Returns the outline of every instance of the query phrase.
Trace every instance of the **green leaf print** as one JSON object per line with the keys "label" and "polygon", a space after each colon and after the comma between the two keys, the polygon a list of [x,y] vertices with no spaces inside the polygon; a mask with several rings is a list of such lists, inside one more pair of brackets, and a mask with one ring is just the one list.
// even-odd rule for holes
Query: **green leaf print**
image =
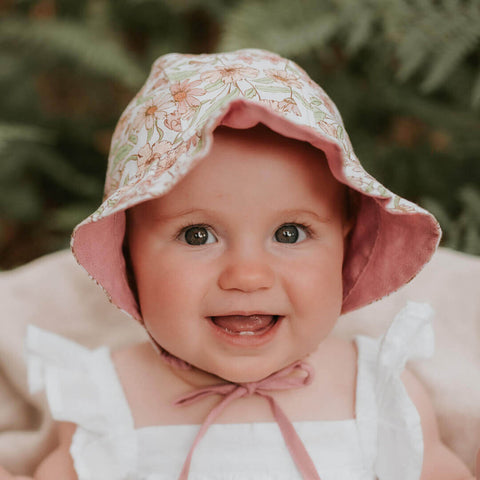
{"label": "green leaf print", "polygon": [[265,84],[269,84],[274,82],[274,80],[272,78],[268,77],[263,77],[265,78],[255,79],[254,82],[256,83]]}
{"label": "green leaf print", "polygon": [[383,197],[389,197],[389,194],[387,189],[383,186],[379,186],[378,191],[379,195],[381,195]]}
{"label": "green leaf print", "polygon": [[133,145],[129,144],[125,144],[119,149],[112,162],[112,168],[116,168],[114,167],[127,156],[133,148]]}
{"label": "green leaf print", "polygon": [[314,117],[316,122],[322,122],[325,118],[326,115],[325,112],[319,110],[315,110],[317,111],[314,111]]}
{"label": "green leaf print", "polygon": [[291,93],[291,90],[287,87],[265,86],[259,85],[257,89],[264,92],[275,93]]}
{"label": "green leaf print", "polygon": [[113,159],[115,157],[121,145],[122,145],[121,142],[117,141],[111,146],[111,151],[110,153]]}
{"label": "green leaf print", "polygon": [[205,88],[206,91],[214,91],[224,86],[224,83],[222,79],[218,79],[215,83],[208,85]]}
{"label": "green leaf print", "polygon": [[293,95],[297,101],[299,101],[304,107],[308,109],[313,110],[310,106],[306,101],[304,97],[297,92],[296,93],[294,90]]}
{"label": "green leaf print", "polygon": [[150,100],[155,96],[153,95],[149,95],[142,97],[138,97],[136,100],[136,106],[138,106],[145,103]]}
{"label": "green leaf print", "polygon": [[129,142],[135,145],[137,144],[138,140],[138,136],[134,134],[131,134],[128,139]]}
{"label": "green leaf print", "polygon": [[323,103],[320,99],[313,97],[310,101],[310,105],[318,107],[323,105]]}
{"label": "green leaf print", "polygon": [[198,121],[198,125],[203,125],[208,118],[209,118],[211,114],[217,110],[218,110],[231,99],[234,97],[238,96],[239,91],[237,87],[228,94],[223,98],[221,102],[213,102],[213,104],[206,110]]}
{"label": "green leaf print", "polygon": [[197,72],[197,70],[190,70],[186,71],[180,70],[182,71],[175,72],[168,75],[170,81],[176,82],[180,82],[188,78],[190,78],[194,77]]}
{"label": "green leaf print", "polygon": [[198,143],[192,153],[192,155],[194,155],[200,151],[203,146],[203,142],[204,144],[202,137],[200,137]]}
{"label": "green leaf print", "polygon": [[158,125],[158,120],[157,122],[156,120],[155,125],[159,138],[158,137],[157,142],[161,141],[164,135],[164,131]]}
{"label": "green leaf print", "polygon": [[246,91],[244,95],[245,97],[250,99],[256,96],[256,89],[252,87]]}
{"label": "green leaf print", "polygon": [[153,126],[152,128],[148,130],[147,139],[147,143],[149,143],[153,135],[154,130]]}

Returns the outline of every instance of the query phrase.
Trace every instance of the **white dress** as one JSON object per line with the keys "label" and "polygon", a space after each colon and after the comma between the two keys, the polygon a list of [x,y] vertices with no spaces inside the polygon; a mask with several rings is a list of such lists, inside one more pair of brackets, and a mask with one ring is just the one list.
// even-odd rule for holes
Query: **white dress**
{"label": "white dress", "polygon": [[[29,326],[26,343],[30,388],[34,391],[45,388],[52,413],[56,420],[73,422],[78,425],[70,450],[79,480],[176,480],[200,425],[175,425],[135,428],[131,412],[111,359],[109,350],[104,347],[92,351],[56,335]],[[419,416],[400,379],[400,375],[408,358],[427,357],[433,353],[433,331],[430,320],[432,311],[428,305],[409,303],[395,318],[387,332],[378,340],[363,336],[355,337],[358,353],[355,419],[336,421],[300,421],[293,424],[309,453],[322,480],[419,480],[423,454],[423,440]],[[188,480],[288,480],[301,479],[275,422],[238,424],[213,424],[195,449]]]}

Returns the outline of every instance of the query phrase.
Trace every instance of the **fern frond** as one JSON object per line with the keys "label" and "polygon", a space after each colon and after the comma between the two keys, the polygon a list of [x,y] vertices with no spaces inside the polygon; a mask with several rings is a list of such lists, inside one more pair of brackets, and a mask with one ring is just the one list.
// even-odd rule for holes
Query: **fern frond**
{"label": "fern frond", "polygon": [[431,0],[413,0],[407,3],[402,0],[389,0],[391,8],[385,10],[384,25],[386,33],[393,41],[399,63],[397,78],[402,81],[407,80],[418,72],[425,76],[420,88],[427,93],[434,90],[444,83],[456,70],[469,54],[478,49],[480,42],[480,2],[476,0],[445,0],[441,1]]}
{"label": "fern frond", "polygon": [[42,172],[45,176],[49,178],[57,185],[68,191],[84,198],[93,198],[97,200],[100,198],[102,190],[102,181],[93,177],[94,176],[87,175],[77,170],[73,165],[69,163],[61,156],[50,150],[39,151],[32,162],[37,170]]}
{"label": "fern frond", "polygon": [[79,171],[55,151],[55,135],[52,131],[35,126],[15,124],[0,123],[0,157],[2,161],[0,170],[2,179],[11,179],[22,175],[26,172],[40,172],[46,177],[50,178],[53,182],[66,190],[77,194],[83,197],[98,197],[101,190],[101,181],[98,180]]}
{"label": "fern frond", "polygon": [[350,54],[354,54],[366,44],[372,35],[375,19],[374,13],[369,11],[364,13],[363,15],[359,15],[350,30],[346,42],[346,46],[347,50]]}
{"label": "fern frond", "polygon": [[320,6],[316,0],[307,0],[300,2],[292,2],[288,0],[274,1],[247,0],[242,3],[227,16],[224,26],[224,34],[219,46],[219,50],[231,50],[236,48],[253,47],[266,48],[287,56],[295,56],[326,43],[336,32],[339,26],[339,18],[333,10],[324,5]]}
{"label": "fern frond", "polygon": [[24,141],[46,143],[51,143],[55,137],[52,131],[35,126],[18,124],[6,123],[1,122],[0,125],[0,147],[10,142],[17,141]]}
{"label": "fern frond", "polygon": [[68,59],[80,67],[89,71],[94,74],[111,78],[130,88],[137,88],[145,77],[146,73],[116,40],[106,33],[75,22],[64,20],[47,20],[32,22],[22,19],[9,19],[0,22],[0,46],[14,46],[21,49],[25,52],[38,58],[61,59]]}
{"label": "fern frond", "polygon": [[445,37],[443,48],[438,51],[432,60],[432,64],[429,72],[422,85],[422,89],[426,92],[430,92],[439,86],[470,52],[478,45],[480,38],[480,15],[475,19],[462,19],[459,15],[455,25],[451,25],[450,31]]}
{"label": "fern frond", "polygon": [[92,210],[97,206],[94,204],[77,202],[75,203],[60,207],[52,213],[52,215],[48,218],[47,222],[48,227],[56,231],[71,232],[74,226],[80,222],[92,213]]}

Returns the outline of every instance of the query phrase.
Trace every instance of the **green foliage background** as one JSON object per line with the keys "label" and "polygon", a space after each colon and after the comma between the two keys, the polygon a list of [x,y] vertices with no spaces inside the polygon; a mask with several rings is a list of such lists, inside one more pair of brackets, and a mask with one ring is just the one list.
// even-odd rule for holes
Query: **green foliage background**
{"label": "green foliage background", "polygon": [[0,6],[0,268],[10,268],[45,253],[68,246],[71,228],[100,204],[110,138],[118,116],[144,80],[155,57],[172,51],[198,53],[249,47],[267,48],[294,59],[325,88],[341,110],[355,149],[365,166],[390,188],[436,213],[444,230],[443,245],[480,255],[480,0],[37,0],[3,0]]}

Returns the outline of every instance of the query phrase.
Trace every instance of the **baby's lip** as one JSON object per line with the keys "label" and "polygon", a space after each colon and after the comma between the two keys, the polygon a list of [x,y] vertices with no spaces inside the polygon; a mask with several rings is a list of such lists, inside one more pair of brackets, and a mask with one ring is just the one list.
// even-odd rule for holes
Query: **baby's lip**
{"label": "baby's lip", "polygon": [[238,335],[259,335],[265,332],[275,324],[279,318],[279,315],[254,313],[247,315],[233,314],[214,316],[210,317],[211,322],[217,327],[222,329],[229,334]]}
{"label": "baby's lip", "polygon": [[258,310],[256,311],[233,311],[207,317],[205,317],[220,341],[231,345],[236,348],[258,348],[268,343],[274,339],[278,330],[283,322],[284,316]]}
{"label": "baby's lip", "polygon": [[283,316],[283,315],[276,313],[272,313],[272,311],[261,309],[263,310],[252,310],[254,311],[246,310],[237,310],[224,313],[217,313],[209,316],[209,318],[227,316],[244,316],[246,317],[256,315],[260,315]]}

